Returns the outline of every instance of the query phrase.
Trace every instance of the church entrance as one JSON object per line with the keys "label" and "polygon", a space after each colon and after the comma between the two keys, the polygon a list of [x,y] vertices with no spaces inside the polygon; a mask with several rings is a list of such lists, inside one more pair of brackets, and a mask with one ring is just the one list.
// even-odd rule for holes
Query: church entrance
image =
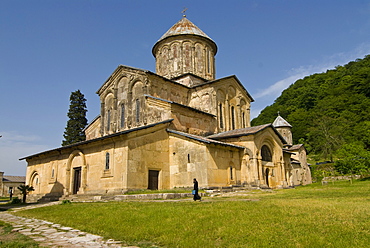
{"label": "church entrance", "polygon": [[77,194],[77,192],[78,192],[81,185],[81,167],[75,167],[77,168],[73,168],[74,172],[73,181],[73,194]]}
{"label": "church entrance", "polygon": [[158,188],[158,185],[159,171],[153,170],[149,170],[148,185],[148,189],[155,190],[159,189]]}

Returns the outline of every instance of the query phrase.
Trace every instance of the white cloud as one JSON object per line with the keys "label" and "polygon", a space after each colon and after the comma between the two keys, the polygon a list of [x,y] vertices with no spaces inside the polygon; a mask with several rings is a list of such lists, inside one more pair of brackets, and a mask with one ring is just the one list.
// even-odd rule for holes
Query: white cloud
{"label": "white cloud", "polygon": [[14,131],[10,131],[8,132],[1,132],[2,137],[0,139],[0,171],[2,171],[7,175],[25,175],[27,165],[25,161],[19,161],[19,157],[20,158],[46,150],[51,148],[44,145],[38,144],[38,141],[42,141],[40,137],[33,135],[26,135],[18,133]]}
{"label": "white cloud", "polygon": [[273,102],[283,91],[297,80],[313,74],[318,73],[324,72],[328,70],[333,69],[337,66],[346,64],[359,58],[363,58],[365,55],[370,54],[370,43],[362,43],[353,50],[349,52],[345,53],[338,53],[328,57],[323,58],[315,64],[293,68],[289,71],[287,77],[278,81],[274,83],[268,87],[254,94],[254,98],[258,103],[255,107],[251,112],[251,118],[258,116],[259,112],[267,106],[272,104]]}

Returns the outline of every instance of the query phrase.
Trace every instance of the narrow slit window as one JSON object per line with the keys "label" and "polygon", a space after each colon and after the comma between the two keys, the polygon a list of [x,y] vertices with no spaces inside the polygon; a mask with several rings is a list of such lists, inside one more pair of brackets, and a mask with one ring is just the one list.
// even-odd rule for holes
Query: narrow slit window
{"label": "narrow slit window", "polygon": [[140,120],[140,103],[139,99],[136,99],[136,122],[139,122]]}
{"label": "narrow slit window", "polygon": [[224,128],[223,119],[223,110],[222,112],[223,109],[222,104],[219,104],[219,112],[220,124],[220,128],[223,129]]}
{"label": "narrow slit window", "polygon": [[232,106],[231,109],[231,120],[232,128],[234,131],[235,127],[235,119],[234,106]]}
{"label": "narrow slit window", "polygon": [[207,50],[207,72],[210,73],[211,71],[211,54],[209,50]]}
{"label": "narrow slit window", "polygon": [[246,128],[245,115],[244,111],[242,114],[242,124],[243,128]]}
{"label": "narrow slit window", "polygon": [[111,112],[109,109],[107,112],[107,129],[106,127],[107,131],[110,131],[110,127],[111,117]]}
{"label": "narrow slit window", "polygon": [[123,128],[124,128],[125,122],[125,107],[123,103],[121,106],[121,123],[120,127]]}
{"label": "narrow slit window", "polygon": [[106,156],[106,158],[105,169],[108,170],[110,169],[110,155],[107,151]]}

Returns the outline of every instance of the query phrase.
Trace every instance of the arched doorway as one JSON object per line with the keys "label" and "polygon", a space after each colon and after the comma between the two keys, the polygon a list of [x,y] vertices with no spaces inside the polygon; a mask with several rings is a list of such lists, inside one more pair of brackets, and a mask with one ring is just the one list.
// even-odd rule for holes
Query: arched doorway
{"label": "arched doorway", "polygon": [[74,150],[70,155],[67,162],[66,175],[65,191],[65,195],[81,193],[85,193],[86,183],[87,171],[85,155],[80,151],[78,150]]}

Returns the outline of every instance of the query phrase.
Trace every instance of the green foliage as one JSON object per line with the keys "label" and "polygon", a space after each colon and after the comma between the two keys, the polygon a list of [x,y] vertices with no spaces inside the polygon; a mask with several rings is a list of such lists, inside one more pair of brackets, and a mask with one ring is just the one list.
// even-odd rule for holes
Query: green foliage
{"label": "green foliage", "polygon": [[334,160],[336,151],[347,143],[360,142],[366,150],[370,150],[370,54],[365,57],[328,71],[324,73],[311,75],[297,81],[284,91],[275,101],[272,105],[265,108],[258,117],[252,120],[252,125],[259,125],[272,122],[276,118],[276,114],[279,110],[281,114],[293,127],[293,142],[304,141],[304,145],[310,153],[315,155],[322,159]]}
{"label": "green foliage", "polygon": [[14,197],[11,202],[11,204],[20,204],[22,202],[21,199],[17,198],[19,197]]}
{"label": "green foliage", "polygon": [[122,241],[126,246],[133,245],[151,247],[155,245],[162,247],[273,247],[368,247],[369,241],[368,224],[370,220],[369,181],[358,181],[354,180],[353,184],[346,182],[337,182],[333,185],[314,184],[290,190],[275,190],[270,193],[258,192],[248,192],[243,196],[238,195],[231,198],[205,197],[203,202],[194,202],[190,199],[175,201],[128,202],[88,203],[77,203],[69,206],[57,205],[23,211],[15,213],[28,217],[46,220],[68,226],[105,237]]}
{"label": "green foliage", "polygon": [[73,203],[69,200],[62,200],[61,205],[68,205]]}
{"label": "green foliage", "polygon": [[25,203],[26,203],[26,198],[28,193],[32,191],[34,191],[34,190],[33,186],[25,185],[21,185],[17,187],[21,192],[22,196],[23,194],[23,198],[22,202]]}
{"label": "green foliage", "polygon": [[360,174],[362,175],[370,172],[370,151],[363,149],[363,145],[360,143],[351,143],[349,144],[344,144],[341,148],[337,150],[337,156],[339,160],[335,161],[335,169],[339,172],[343,174]]}
{"label": "green foliage", "polygon": [[69,118],[63,137],[62,146],[73,144],[77,142],[83,141],[86,139],[85,134],[83,130],[87,125],[87,120],[86,115],[87,111],[86,100],[80,90],[71,93],[70,98],[70,105],[69,110],[67,115]]}

